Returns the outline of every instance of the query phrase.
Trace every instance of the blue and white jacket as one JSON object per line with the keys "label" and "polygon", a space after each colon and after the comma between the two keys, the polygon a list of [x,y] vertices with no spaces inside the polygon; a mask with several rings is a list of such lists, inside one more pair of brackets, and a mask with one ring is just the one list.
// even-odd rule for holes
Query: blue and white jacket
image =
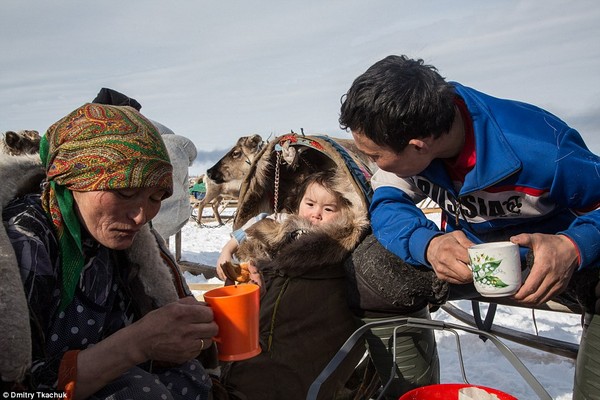
{"label": "blue and white jacket", "polygon": [[441,207],[445,231],[462,230],[475,243],[506,239],[518,233],[561,233],[570,238],[579,249],[580,268],[598,267],[600,256],[600,158],[589,151],[578,132],[550,113],[534,106],[516,101],[495,98],[453,82],[458,95],[463,98],[472,118],[475,138],[476,165],[465,177],[464,186],[456,192],[441,160],[434,160],[420,175],[405,179],[379,169],[372,178],[374,194],[370,209],[373,231],[380,242],[388,249],[410,264],[429,265],[426,260],[426,248],[432,238],[443,232],[414,205],[428,196]]}

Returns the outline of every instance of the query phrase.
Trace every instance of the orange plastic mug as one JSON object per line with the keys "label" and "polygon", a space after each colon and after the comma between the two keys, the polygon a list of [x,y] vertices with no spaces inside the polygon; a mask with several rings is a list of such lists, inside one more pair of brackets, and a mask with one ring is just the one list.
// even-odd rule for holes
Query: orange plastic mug
{"label": "orange plastic mug", "polygon": [[252,284],[226,286],[210,290],[204,293],[204,301],[210,305],[214,314],[214,319],[219,328],[219,334],[213,339],[217,344],[218,356],[221,361],[237,361],[247,359],[258,355],[261,351],[259,343],[259,286]]}

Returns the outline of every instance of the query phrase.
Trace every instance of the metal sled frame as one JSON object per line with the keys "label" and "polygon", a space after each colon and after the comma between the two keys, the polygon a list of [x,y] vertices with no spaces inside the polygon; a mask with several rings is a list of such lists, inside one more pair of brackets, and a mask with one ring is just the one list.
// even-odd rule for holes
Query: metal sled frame
{"label": "metal sled frame", "polygon": [[[495,335],[502,338],[522,345],[553,354],[569,358],[575,360],[579,349],[579,344],[528,333],[502,326],[492,324],[495,311],[498,304],[514,307],[529,308],[534,314],[536,310],[569,313],[574,313],[581,314],[582,310],[578,306],[572,305],[568,306],[552,301],[543,304],[537,307],[525,307],[517,303],[512,302],[508,299],[496,299],[492,302],[488,300],[479,299],[471,300],[473,311],[473,316],[457,307],[449,302],[440,307],[451,316],[472,327],[476,327],[484,331]],[[489,307],[488,312],[483,323],[479,314],[479,310],[481,303],[488,303]]]}
{"label": "metal sled frame", "polygon": [[[551,400],[552,398],[535,377],[511,350],[493,334],[467,326],[457,325],[440,321],[417,318],[398,317],[385,319],[368,323],[357,329],[347,340],[311,385],[308,392],[307,400],[316,400],[321,386],[327,379],[339,366],[349,352],[358,341],[362,339],[363,335],[373,327],[392,325],[396,325],[393,334],[393,350],[396,346],[396,331],[402,327],[409,327],[449,331],[455,334],[460,367],[464,382],[469,384],[465,371],[461,348],[460,338],[457,332],[459,330],[485,337],[490,340],[530,386],[540,399]],[[393,354],[391,367],[393,372],[384,386],[378,399],[382,397],[395,375],[395,364],[396,354]]]}

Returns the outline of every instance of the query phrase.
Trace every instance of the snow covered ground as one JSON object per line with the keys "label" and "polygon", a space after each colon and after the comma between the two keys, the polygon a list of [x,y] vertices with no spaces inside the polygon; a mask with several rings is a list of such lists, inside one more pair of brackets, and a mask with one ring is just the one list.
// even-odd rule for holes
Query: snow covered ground
{"label": "snow covered ground", "polygon": [[[459,331],[463,358],[468,381],[473,384],[483,385],[505,391],[520,399],[534,399],[538,398],[527,383],[490,341],[484,342],[476,335]],[[503,340],[540,382],[553,399],[566,400],[572,398],[572,386],[575,363],[569,359]],[[226,225],[217,227],[215,222],[209,222],[203,227],[198,226],[194,221],[190,221],[182,230],[182,260],[209,265],[215,265],[221,248],[229,238],[232,227],[230,220]],[[581,334],[580,317],[577,315],[553,312],[535,311],[537,326],[540,335],[575,343],[579,342]],[[463,383],[454,333],[446,331],[436,331],[436,335],[441,364],[441,382]],[[535,329],[532,318],[532,311],[527,309],[499,306],[494,320],[495,324],[535,334]],[[432,313],[432,319],[460,325],[465,325],[442,310]],[[209,280],[202,276],[196,276],[186,273],[187,282],[221,282],[215,278]],[[452,303],[466,311],[470,311],[470,301],[458,301]],[[435,220],[437,216],[429,214],[430,218]],[[174,241],[170,243],[174,251]]]}

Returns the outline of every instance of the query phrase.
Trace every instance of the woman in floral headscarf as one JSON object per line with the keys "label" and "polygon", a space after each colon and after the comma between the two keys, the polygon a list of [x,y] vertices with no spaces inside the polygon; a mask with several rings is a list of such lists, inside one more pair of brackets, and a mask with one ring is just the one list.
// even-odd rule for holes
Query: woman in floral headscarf
{"label": "woman in floral headscarf", "polygon": [[131,107],[86,104],[52,125],[42,139],[40,153],[46,176],[41,195],[31,194],[15,199],[3,209],[3,218],[18,261],[28,303],[32,330],[32,364],[26,384],[30,390],[51,390],[64,391],[74,398],[142,398],[146,399],[189,398],[208,399],[211,391],[211,380],[196,357],[212,344],[211,339],[218,331],[209,307],[195,300],[184,283],[172,258],[148,223],[159,211],[161,201],[172,194],[172,169],[166,149],[154,125]]}

